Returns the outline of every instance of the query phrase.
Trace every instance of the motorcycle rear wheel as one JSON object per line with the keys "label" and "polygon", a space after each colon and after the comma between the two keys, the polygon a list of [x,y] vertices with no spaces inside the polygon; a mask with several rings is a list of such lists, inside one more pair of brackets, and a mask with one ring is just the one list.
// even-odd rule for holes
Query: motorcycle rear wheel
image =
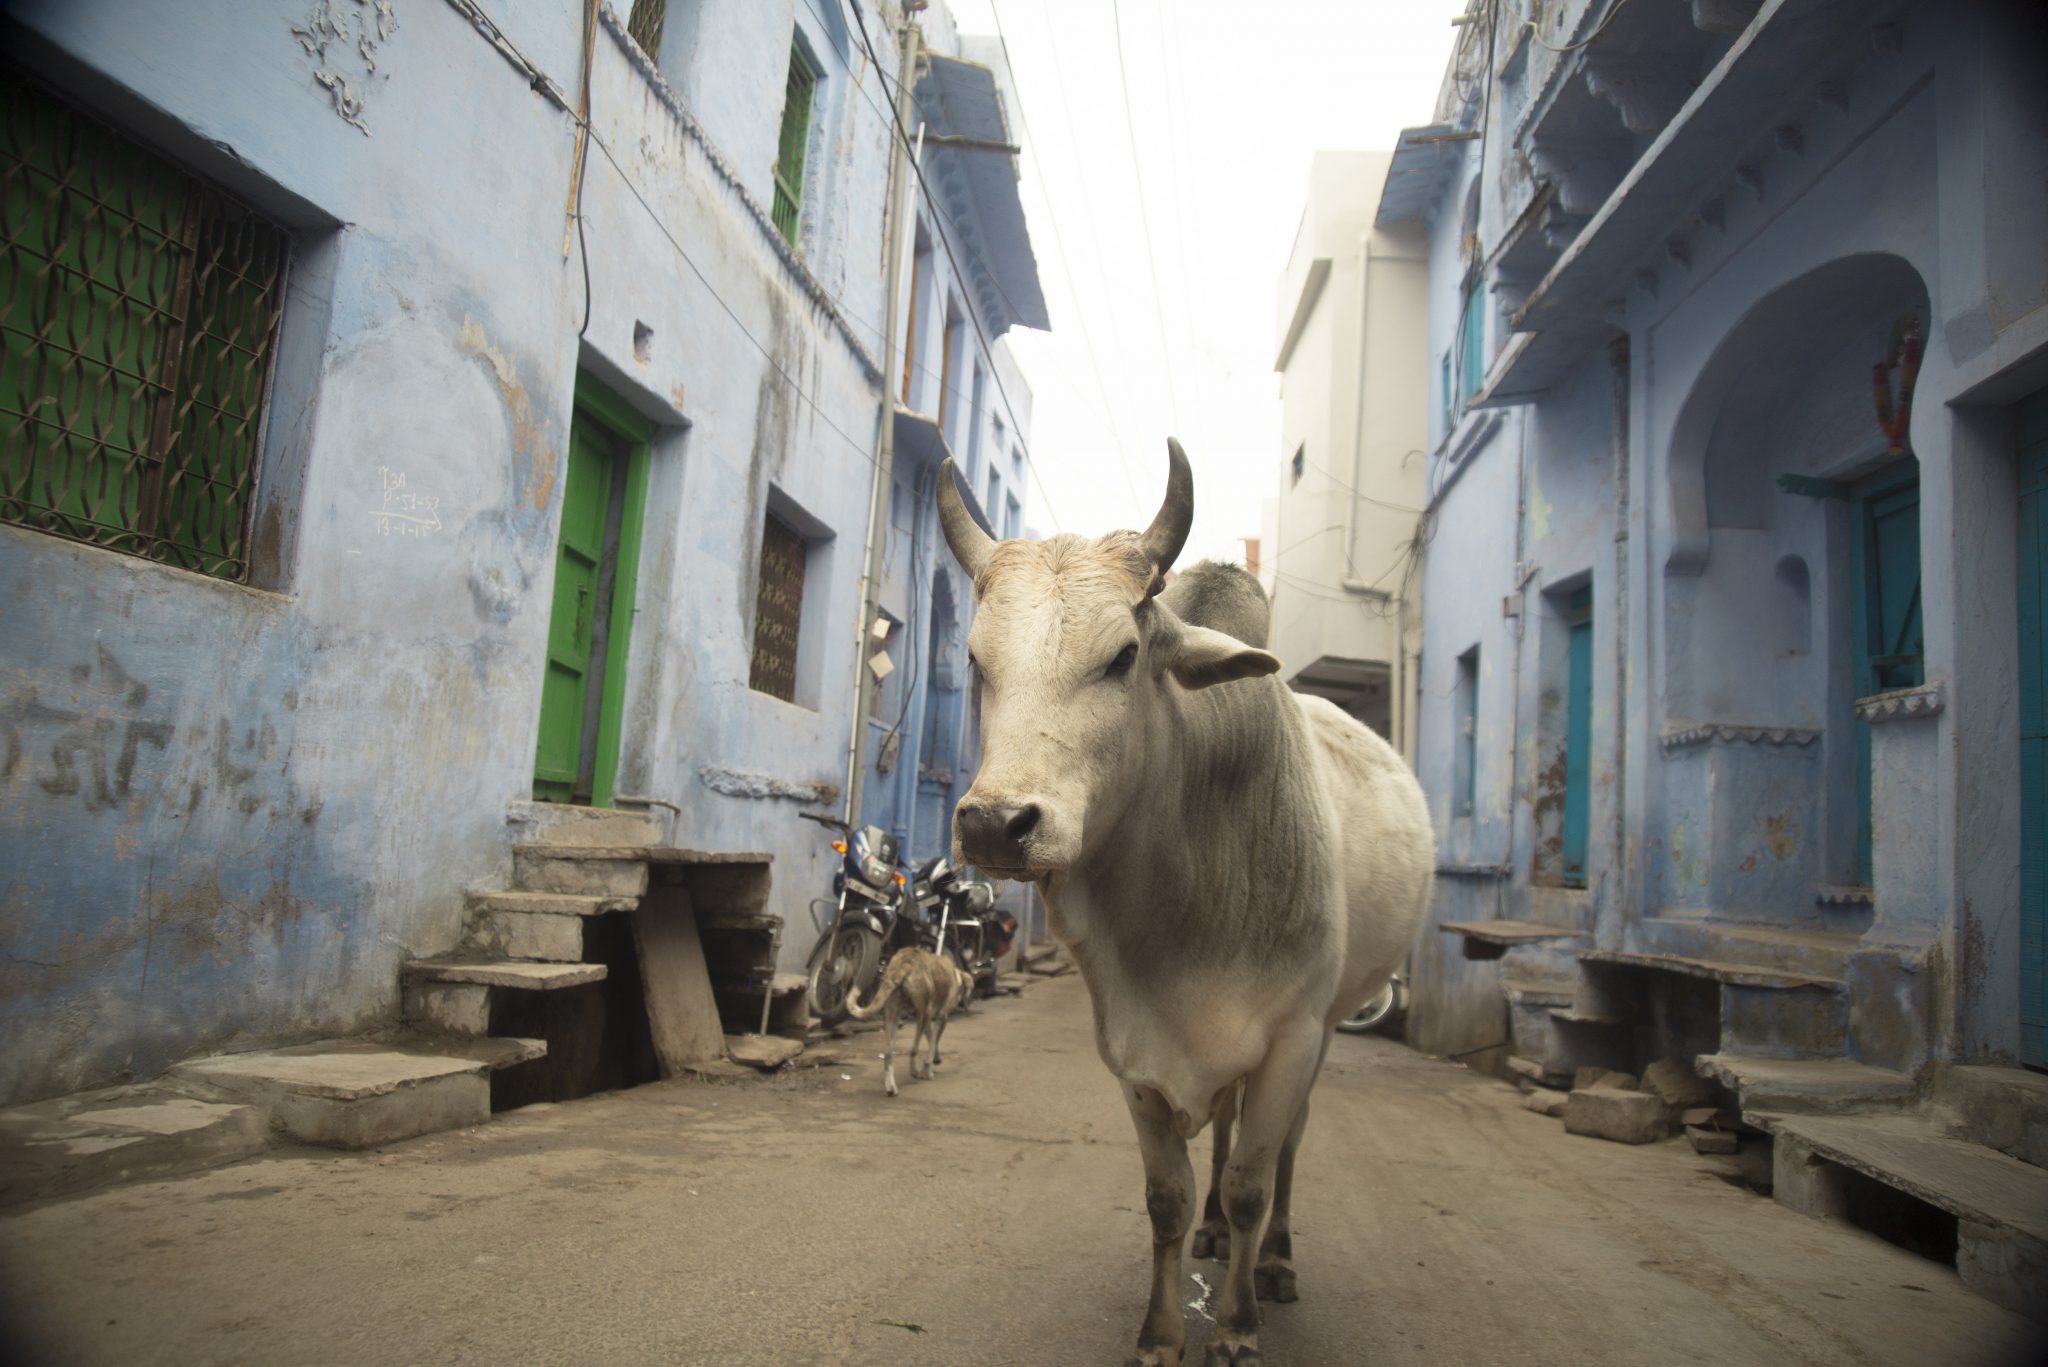
{"label": "motorcycle rear wheel", "polygon": [[1396,985],[1390,980],[1382,990],[1367,1001],[1355,1012],[1336,1026],[1339,1031],[1351,1034],[1362,1034],[1369,1033],[1383,1023],[1393,1011],[1396,999]]}
{"label": "motorcycle rear wheel", "polygon": [[872,998],[880,960],[881,938],[869,927],[850,923],[833,928],[820,938],[812,952],[808,964],[811,1012],[829,1027],[849,1019],[848,999],[857,987],[865,997]]}

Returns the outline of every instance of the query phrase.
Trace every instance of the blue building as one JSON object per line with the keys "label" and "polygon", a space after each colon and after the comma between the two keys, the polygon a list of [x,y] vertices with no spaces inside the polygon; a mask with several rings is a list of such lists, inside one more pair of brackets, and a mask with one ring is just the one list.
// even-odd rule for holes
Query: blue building
{"label": "blue building", "polygon": [[[1379,218],[1424,220],[1431,239],[1431,408],[1418,767],[1435,814],[1442,866],[1433,922],[1417,946],[1411,1039],[1557,1083],[1585,1063],[1627,1069],[1673,1054],[1692,1060],[1753,1117],[1932,1106],[1915,1134],[1972,1139],[2041,1162],[2017,1137],[2022,1099],[2039,1091],[2015,1065],[2048,1063],[2048,817],[2040,744],[2043,542],[2035,507],[2048,404],[2048,118],[2038,97],[2045,31],[2036,8],[2015,4],[1570,0],[1549,6],[1474,6],[1432,124],[1407,131],[1389,173]],[[1800,1118],[1775,1123],[1780,1199],[1825,1209],[1815,1184],[1846,1165],[1892,1180],[1864,1128],[1819,1132]],[[1959,1266],[1991,1295],[2039,1306],[2038,1276],[1988,1249],[2014,1233],[1964,1229]],[[1987,1148],[1953,1161],[2023,1166]]]}
{"label": "blue building", "polygon": [[[401,964],[459,944],[468,894],[503,885],[509,845],[573,806],[634,808],[679,846],[772,854],[783,967],[799,966],[834,857],[798,810],[839,810],[851,764],[890,758],[869,807],[924,844],[965,765],[956,651],[968,605],[931,523],[931,472],[944,446],[964,454],[996,524],[1020,519],[1028,477],[1029,392],[999,342],[1011,324],[1044,325],[997,75],[930,9],[912,87],[923,162],[903,355],[885,355],[885,268],[901,6],[838,0],[640,0],[627,11],[524,0],[392,0],[291,10],[240,0],[203,7],[30,1],[5,17],[0,187],[0,938],[5,967],[0,1102],[155,1075],[181,1055],[377,1030],[398,1022]],[[872,717],[855,717],[855,678],[873,652],[861,584],[883,424],[896,436],[880,600],[895,666]]]}

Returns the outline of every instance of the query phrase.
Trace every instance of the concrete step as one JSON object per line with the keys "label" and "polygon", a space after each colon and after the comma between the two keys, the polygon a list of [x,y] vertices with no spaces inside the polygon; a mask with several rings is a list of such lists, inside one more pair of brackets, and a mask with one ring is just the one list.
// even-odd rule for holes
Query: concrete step
{"label": "concrete step", "polygon": [[402,967],[402,975],[409,982],[431,982],[529,990],[556,990],[604,980],[608,971],[602,963],[548,963],[478,958],[409,961]]}
{"label": "concrete step", "polygon": [[1774,1195],[1780,1202],[1809,1215],[1855,1219],[1860,1198],[1844,1170],[1866,1177],[1954,1216],[1957,1222],[1956,1270],[1965,1286],[2017,1312],[2048,1322],[2048,1172],[1992,1149],[1946,1137],[1925,1119],[1909,1116],[1789,1116],[1772,1118]]}
{"label": "concrete step", "polygon": [[462,946],[466,952],[491,958],[580,963],[585,955],[585,917],[581,915],[510,911],[472,910]]}
{"label": "concrete step", "polygon": [[1788,1114],[1799,1115],[1902,1108],[1912,1103],[1915,1093],[1915,1081],[1910,1075],[1839,1058],[1803,1059],[1764,1058],[1725,1053],[1701,1056],[1695,1061],[1698,1075],[1721,1082],[1736,1093],[1743,1117]]}
{"label": "concrete step", "polygon": [[198,1099],[161,1084],[145,1084],[78,1093],[0,1111],[0,1207],[92,1190],[126,1181],[159,1178],[219,1166],[261,1153],[274,1141],[267,1115],[256,1106]]}
{"label": "concrete step", "polygon": [[514,845],[514,883],[519,891],[610,897],[639,897],[648,888],[649,874],[646,846],[597,845],[585,846],[561,846],[528,842]]}
{"label": "concrete step", "polygon": [[1660,951],[1636,950],[1586,950],[1579,956],[1582,963],[1662,971],[1709,979],[1728,985],[1771,990],[1790,990],[1812,987],[1839,990],[1844,983],[1840,975],[1763,966],[1741,961],[1708,959]]}
{"label": "concrete step", "polygon": [[1533,941],[1584,938],[1584,933],[1571,927],[1547,925],[1513,919],[1497,919],[1484,921],[1440,923],[1439,930],[1443,933],[1460,935],[1464,942],[1464,956],[1469,959],[1482,960],[1501,958],[1511,946]]}
{"label": "concrete step", "polygon": [[498,891],[468,894],[467,903],[471,912],[498,912],[576,916],[586,916],[632,911],[638,906],[638,899],[630,896],[579,895],[541,892]]}
{"label": "concrete step", "polygon": [[217,1056],[178,1064],[169,1075],[175,1082],[205,1094],[245,1102],[268,1112],[271,1124],[292,1140],[321,1146],[354,1149],[369,1148],[424,1134],[482,1123],[490,1118],[490,1071],[543,1057],[547,1047],[539,1040],[505,1039],[462,1040],[408,1036],[382,1040],[336,1040],[275,1050]]}
{"label": "concrete step", "polygon": [[2016,1068],[1972,1065],[1943,1067],[1934,1081],[1932,1119],[1947,1136],[1991,1147],[2037,1167],[2048,1168],[2048,1076]]}
{"label": "concrete step", "polygon": [[1632,928],[1632,945],[1642,950],[1699,960],[1814,975],[1839,983],[1845,978],[1849,957],[1863,948],[1859,935],[1814,928],[1781,926],[1709,918],[1666,916],[1645,918]]}
{"label": "concrete step", "polygon": [[516,802],[509,806],[506,821],[516,842],[557,845],[649,845],[661,842],[665,836],[662,818],[646,811],[537,802]]}

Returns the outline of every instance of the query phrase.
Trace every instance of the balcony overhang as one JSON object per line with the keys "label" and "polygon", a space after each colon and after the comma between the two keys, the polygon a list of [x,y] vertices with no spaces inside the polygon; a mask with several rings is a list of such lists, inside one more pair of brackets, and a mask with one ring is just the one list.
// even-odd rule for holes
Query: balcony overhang
{"label": "balcony overhang", "polygon": [[[897,403],[893,407],[895,465],[898,471],[909,476],[913,487],[919,482],[925,470],[953,457],[937,418]],[[968,509],[983,531],[995,536],[989,518],[981,506],[979,496],[962,478],[958,485]]]}
{"label": "balcony overhang", "polygon": [[1049,319],[1021,202],[1019,169],[994,70],[984,64],[930,53],[916,87],[917,106],[925,122],[925,160],[928,179],[944,205],[946,218],[967,258],[962,264],[993,337],[1016,325],[1049,330]]}
{"label": "balcony overhang", "polygon": [[1393,224],[1425,217],[1441,195],[1459,161],[1456,143],[1476,139],[1476,132],[1461,131],[1455,124],[1442,123],[1402,129],[1380,196],[1374,225],[1383,229]]}
{"label": "balcony overhang", "polygon": [[1703,204],[1726,192],[1775,127],[1795,123],[1811,103],[1814,85],[1865,34],[1897,17],[1904,0],[1767,0],[1759,13],[1638,159],[1529,296],[1512,321],[1517,343],[1501,356],[1475,406],[1527,403],[1544,393],[1593,347],[1611,336],[1637,267],[1687,231]]}

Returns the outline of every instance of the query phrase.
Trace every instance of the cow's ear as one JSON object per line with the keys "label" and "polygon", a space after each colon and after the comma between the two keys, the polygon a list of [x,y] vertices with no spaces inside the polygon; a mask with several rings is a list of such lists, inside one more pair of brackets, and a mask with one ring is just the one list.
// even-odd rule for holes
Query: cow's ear
{"label": "cow's ear", "polygon": [[1225,633],[1182,623],[1169,668],[1180,683],[1190,689],[1198,689],[1243,678],[1269,675],[1279,671],[1280,661],[1267,651],[1250,646]]}

